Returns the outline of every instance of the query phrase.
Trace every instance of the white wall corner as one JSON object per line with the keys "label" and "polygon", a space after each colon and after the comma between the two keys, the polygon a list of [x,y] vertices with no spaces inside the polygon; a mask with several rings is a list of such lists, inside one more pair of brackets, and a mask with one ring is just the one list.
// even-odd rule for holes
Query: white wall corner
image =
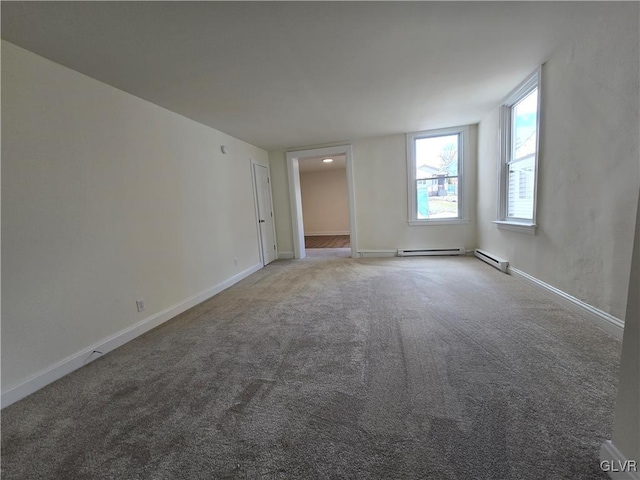
{"label": "white wall corner", "polygon": [[623,339],[624,325],[623,321],[576,298],[518,269],[508,266],[508,272],[509,274],[522,280],[550,295],[557,301],[570,310],[583,316],[603,330],[619,340]]}
{"label": "white wall corner", "polygon": [[[0,401],[2,409],[29,395],[111,351],[119,347],[217,294],[261,269],[263,265],[258,263],[214,286],[164,310],[142,320],[56,363],[34,374],[21,383],[10,386],[2,392]],[[95,353],[97,351],[102,354]]]}
{"label": "white wall corner", "polygon": [[294,253],[292,252],[285,252],[279,251],[277,255],[278,257],[278,259],[293,259],[294,257]]}
{"label": "white wall corner", "polygon": [[627,459],[616,447],[609,439],[602,443],[600,451],[600,468],[607,473],[612,480],[640,480],[639,469],[640,471],[639,459]]}

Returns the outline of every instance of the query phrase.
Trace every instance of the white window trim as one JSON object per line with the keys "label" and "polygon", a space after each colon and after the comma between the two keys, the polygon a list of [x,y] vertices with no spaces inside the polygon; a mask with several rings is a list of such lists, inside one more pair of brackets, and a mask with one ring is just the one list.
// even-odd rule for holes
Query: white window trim
{"label": "white window trim", "polygon": [[526,223],[520,223],[512,221],[503,221],[497,220],[492,223],[496,224],[497,228],[504,230],[508,230],[531,235],[535,235],[537,226],[536,224]]}
{"label": "white window trim", "polygon": [[[500,107],[499,132],[499,154],[498,177],[499,193],[497,219],[494,223],[500,229],[533,235],[536,234],[537,224],[536,220],[539,160],[540,128],[542,90],[541,85],[542,67],[539,67],[508,95]],[[538,91],[536,150],[534,162],[535,166],[533,192],[533,219],[520,219],[507,217],[507,200],[508,180],[507,161],[510,154],[511,133],[511,108],[537,87]]]}
{"label": "white window trim", "polygon": [[[468,205],[469,181],[464,171],[468,169],[469,145],[469,125],[448,128],[415,132],[406,134],[407,148],[406,160],[407,160],[408,224],[412,226],[439,225],[469,224]],[[422,219],[417,219],[417,199],[416,178],[415,139],[451,135],[460,134],[458,173],[458,206],[459,216],[454,218]]]}

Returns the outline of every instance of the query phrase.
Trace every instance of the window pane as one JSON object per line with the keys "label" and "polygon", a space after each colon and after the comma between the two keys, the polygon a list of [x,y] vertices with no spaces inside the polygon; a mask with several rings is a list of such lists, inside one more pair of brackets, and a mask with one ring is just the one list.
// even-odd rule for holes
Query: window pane
{"label": "window pane", "polygon": [[523,157],[534,154],[536,150],[537,132],[537,114],[538,90],[535,89],[512,108],[513,128],[512,144],[513,148],[512,160],[517,160]]}
{"label": "window pane", "polygon": [[526,219],[533,219],[533,202],[534,180],[535,163],[533,155],[531,157],[509,165],[507,200],[507,217]]}
{"label": "window pane", "polygon": [[423,180],[417,180],[416,184],[417,200],[417,219],[459,218],[458,195],[458,177],[438,177],[438,178]]}
{"label": "window pane", "polygon": [[423,138],[415,139],[416,155],[416,175],[418,179],[416,183],[417,201],[417,219],[459,218],[458,201],[458,174],[459,154],[458,150],[460,134]]}
{"label": "window pane", "polygon": [[416,162],[416,178],[436,178],[442,176],[458,176],[458,166],[459,154],[458,150],[459,140],[459,134],[450,135],[424,138],[419,138],[415,140]]}

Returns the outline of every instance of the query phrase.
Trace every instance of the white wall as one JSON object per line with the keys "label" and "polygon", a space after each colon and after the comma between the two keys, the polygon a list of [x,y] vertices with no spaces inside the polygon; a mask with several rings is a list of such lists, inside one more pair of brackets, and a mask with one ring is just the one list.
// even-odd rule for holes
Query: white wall
{"label": "white wall", "polygon": [[629,3],[598,18],[575,39],[557,51],[542,68],[542,101],[537,222],[539,226],[536,237],[500,229],[490,222],[496,219],[497,201],[498,107],[480,122],[478,156],[478,246],[509,260],[511,265],[567,293],[620,319],[624,319],[631,258],[633,231],[640,179],[638,140],[639,134],[638,112],[639,70],[638,4]]}
{"label": "white wall", "polygon": [[305,235],[346,235],[350,234],[347,178],[346,169],[332,169],[325,171],[300,172],[300,184],[302,203],[304,230]]}
{"label": "white wall", "polygon": [[354,169],[358,241],[358,250],[385,250],[385,249],[459,246],[471,249],[475,246],[475,233],[476,135],[476,128],[472,126],[469,133],[469,168],[465,167],[466,178],[470,183],[470,224],[455,225],[408,226],[407,196],[406,136],[404,134],[362,139],[354,143]]}
{"label": "white wall", "polygon": [[[3,392],[52,365],[113,334],[260,264],[250,160],[268,165],[268,154],[264,151],[2,41],[2,384]],[[147,311],[137,314],[135,299],[144,298]],[[229,148],[227,156],[220,153],[222,143]]]}
{"label": "white wall", "polygon": [[[471,126],[469,134],[469,167],[466,172],[470,185],[469,199],[470,223],[458,225],[408,226],[407,201],[406,140],[405,134],[365,138],[352,142],[355,197],[356,225],[358,237],[357,251],[448,246],[460,246],[470,249],[474,248],[476,243],[475,199],[476,195],[476,161],[477,127]],[[278,246],[281,251],[293,251],[292,232],[285,151],[269,152],[269,161],[271,166]]]}
{"label": "white wall", "polygon": [[289,192],[287,166],[285,152],[281,150],[277,151],[272,151],[268,153],[271,176],[272,194],[272,199],[273,203],[277,245],[279,257],[287,256],[292,259],[294,253],[291,208]]}
{"label": "white wall", "polygon": [[635,227],[635,237],[629,286],[624,335],[622,349],[613,435],[613,443],[622,454],[628,459],[640,462],[640,294],[640,201],[639,199]]}

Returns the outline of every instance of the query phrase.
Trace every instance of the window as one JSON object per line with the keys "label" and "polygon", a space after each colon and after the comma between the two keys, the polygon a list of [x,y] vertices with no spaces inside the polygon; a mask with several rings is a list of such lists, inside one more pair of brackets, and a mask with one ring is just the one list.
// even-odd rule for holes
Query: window
{"label": "window", "polygon": [[540,115],[540,68],[509,95],[500,109],[500,187],[498,219],[495,223],[500,228],[535,234],[536,224],[536,193],[538,162],[539,127]]}
{"label": "window", "polygon": [[410,225],[467,223],[463,169],[466,162],[468,127],[458,127],[446,129],[418,132],[407,134],[408,206]]}

